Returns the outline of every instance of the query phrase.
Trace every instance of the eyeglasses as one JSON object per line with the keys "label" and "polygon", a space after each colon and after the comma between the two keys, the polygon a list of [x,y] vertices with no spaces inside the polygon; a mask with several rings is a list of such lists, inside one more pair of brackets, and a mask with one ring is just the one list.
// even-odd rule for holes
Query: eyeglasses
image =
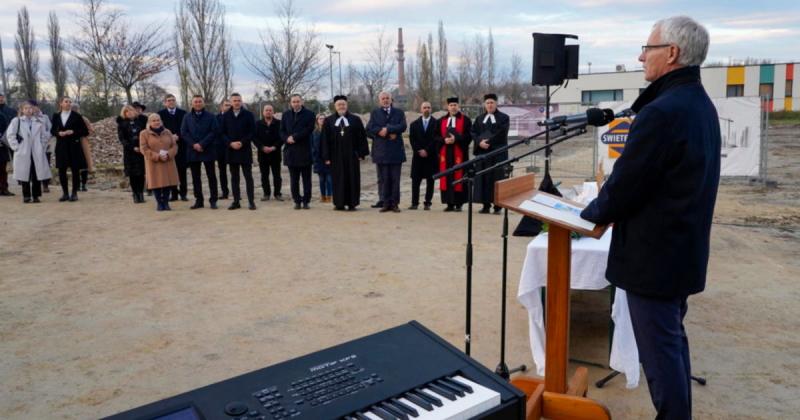
{"label": "eyeglasses", "polygon": [[655,45],[643,45],[641,46],[643,54],[647,53],[648,50],[653,49],[660,48],[669,47],[673,44],[659,44]]}

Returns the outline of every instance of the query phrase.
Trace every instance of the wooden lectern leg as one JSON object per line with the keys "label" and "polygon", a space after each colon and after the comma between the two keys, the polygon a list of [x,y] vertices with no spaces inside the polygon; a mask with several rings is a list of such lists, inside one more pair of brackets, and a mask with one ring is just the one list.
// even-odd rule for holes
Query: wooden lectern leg
{"label": "wooden lectern leg", "polygon": [[565,393],[567,389],[569,313],[569,299],[571,256],[571,240],[569,230],[550,224],[548,230],[547,294],[546,301],[546,354],[545,377],[545,389],[549,392]]}

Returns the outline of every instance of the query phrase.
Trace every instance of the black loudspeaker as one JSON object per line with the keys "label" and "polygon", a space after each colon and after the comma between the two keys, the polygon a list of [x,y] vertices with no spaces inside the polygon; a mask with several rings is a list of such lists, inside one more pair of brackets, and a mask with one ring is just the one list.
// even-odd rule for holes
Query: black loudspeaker
{"label": "black loudspeaker", "polygon": [[533,33],[534,44],[533,49],[532,85],[561,85],[565,79],[578,79],[578,58],[579,49],[578,45],[565,45],[566,38],[578,39],[577,35],[561,34],[553,34]]}

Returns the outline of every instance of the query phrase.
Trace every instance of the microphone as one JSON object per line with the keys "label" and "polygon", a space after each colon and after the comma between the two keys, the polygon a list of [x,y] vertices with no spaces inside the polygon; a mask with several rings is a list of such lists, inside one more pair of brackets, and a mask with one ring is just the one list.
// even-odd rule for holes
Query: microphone
{"label": "microphone", "polygon": [[538,123],[539,126],[564,126],[572,124],[581,124],[586,123],[587,125],[598,126],[603,126],[614,120],[615,116],[614,111],[610,109],[590,108],[585,113],[566,116],[560,116],[551,118]]}

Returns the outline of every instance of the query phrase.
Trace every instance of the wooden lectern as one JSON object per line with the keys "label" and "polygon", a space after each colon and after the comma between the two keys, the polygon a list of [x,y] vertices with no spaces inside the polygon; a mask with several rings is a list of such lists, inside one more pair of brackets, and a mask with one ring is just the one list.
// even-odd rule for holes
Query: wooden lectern
{"label": "wooden lectern", "polygon": [[[562,220],[533,211],[524,209],[522,205],[536,194],[546,194],[536,190],[533,173],[523,176],[496,182],[494,202],[498,206],[545,222],[549,224],[548,237],[547,287],[546,306],[546,344],[545,348],[546,360],[544,380],[530,377],[517,377],[511,382],[528,394],[527,415],[528,420],[544,417],[551,419],[611,419],[610,414],[607,408],[600,403],[585,397],[588,387],[588,371],[585,367],[578,368],[575,374],[568,382],[567,378],[568,360],[570,271],[571,265],[571,243],[570,232],[574,231],[588,237],[599,238],[605,233],[606,226],[596,226],[591,230],[567,223]],[[560,199],[569,204],[568,200]]]}

